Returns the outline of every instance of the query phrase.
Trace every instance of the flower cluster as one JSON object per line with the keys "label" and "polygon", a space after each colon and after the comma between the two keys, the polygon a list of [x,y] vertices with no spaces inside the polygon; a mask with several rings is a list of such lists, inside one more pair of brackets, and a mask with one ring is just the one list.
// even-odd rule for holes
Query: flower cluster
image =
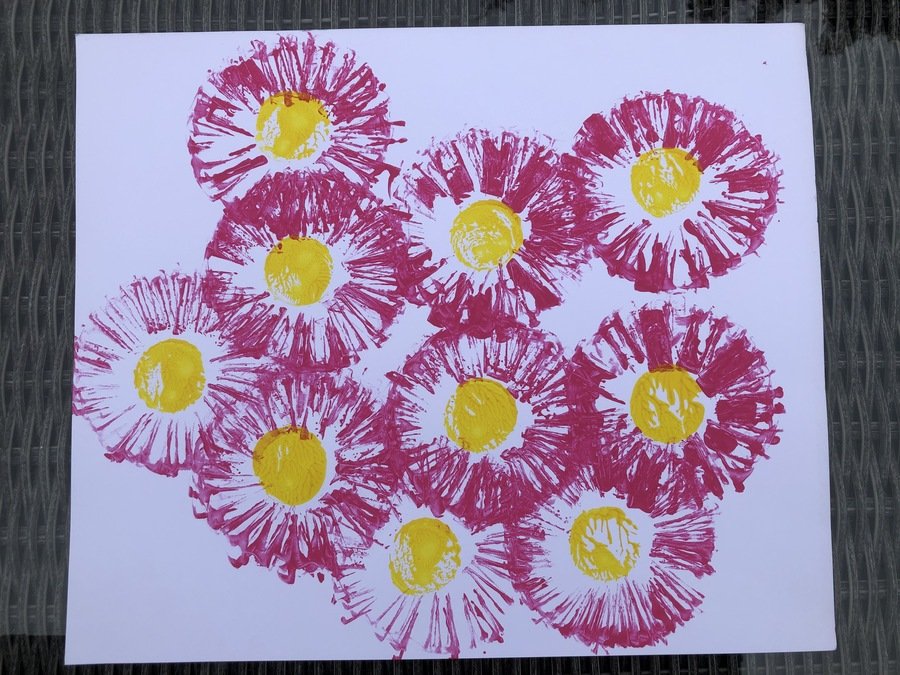
{"label": "flower cluster", "polygon": [[[778,439],[781,395],[761,350],[731,320],[667,295],[608,317],[569,351],[541,320],[543,311],[562,304],[586,267],[599,261],[640,290],[659,293],[705,286],[759,248],[776,207],[779,176],[771,153],[723,106],[672,92],[629,98],[611,112],[589,116],[567,153],[541,134],[471,128],[434,143],[402,168],[387,162],[401,122],[390,120],[385,86],[354,53],[310,35],[253,43],[249,52],[210,76],[193,101],[188,148],[196,180],[223,211],[199,272],[172,271],[130,283],[91,316],[77,338],[73,411],[88,420],[112,461],[134,463],[161,475],[189,474],[195,514],[228,541],[236,567],[253,562],[292,584],[302,574],[330,580],[347,620],[362,619],[394,649],[457,656],[503,640],[505,619],[516,604],[540,623],[597,651],[658,644],[693,616],[704,599],[696,582],[713,571],[715,499],[743,489],[755,464]],[[423,342],[382,377],[369,377],[360,360],[389,341],[398,318],[411,305],[428,308]]]}

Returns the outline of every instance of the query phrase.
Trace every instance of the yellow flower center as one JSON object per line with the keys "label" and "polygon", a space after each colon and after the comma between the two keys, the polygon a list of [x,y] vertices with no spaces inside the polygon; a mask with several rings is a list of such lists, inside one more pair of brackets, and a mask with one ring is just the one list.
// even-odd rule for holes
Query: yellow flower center
{"label": "yellow flower center", "polygon": [[639,544],[634,540],[638,527],[618,507],[601,507],[584,511],[574,520],[569,539],[571,556],[577,568],[587,576],[602,581],[611,581],[627,576],[637,562],[640,550]]}
{"label": "yellow flower center", "polygon": [[647,372],[639,377],[633,388],[630,403],[630,413],[635,424],[644,435],[656,441],[668,444],[684,441],[698,430],[704,419],[705,411],[703,404],[697,398],[702,391],[693,376],[686,371],[676,366],[668,366]]}
{"label": "yellow flower center", "polygon": [[202,396],[206,382],[202,355],[197,347],[182,339],[170,338],[157,343],[146,350],[139,359],[134,370],[134,385],[139,396],[148,407],[167,413],[179,412],[187,408]]}
{"label": "yellow flower center", "polygon": [[289,426],[273,430],[263,435],[257,442],[253,451],[253,468],[262,486],[269,495],[289,506],[296,506],[307,502],[314,498],[321,488],[326,478],[327,460],[326,452],[320,440],[305,428]]}
{"label": "yellow flower center", "polygon": [[275,157],[291,160],[302,159],[312,155],[330,135],[331,120],[322,102],[307,94],[291,91],[273,94],[262,103],[256,122],[257,131],[256,139],[263,151]]}
{"label": "yellow flower center", "polygon": [[410,521],[402,526],[395,537],[389,561],[389,568],[392,581],[401,592],[408,595],[418,595],[436,591],[445,586],[453,580],[461,565],[461,547],[457,537],[448,525],[437,519],[426,517]]}
{"label": "yellow flower center", "polygon": [[460,211],[453,221],[450,232],[451,244],[455,254],[462,263],[473,269],[483,271],[492,269],[508,262],[524,243],[520,216],[500,200],[485,199],[474,202]]}
{"label": "yellow flower center", "polygon": [[445,410],[444,423],[448,437],[460,447],[471,452],[479,453],[496,448],[504,441],[515,428],[517,420],[517,409],[516,400],[504,386],[495,381],[479,378],[472,378],[458,385]]}
{"label": "yellow flower center", "polygon": [[326,291],[331,280],[333,263],[328,247],[315,239],[304,237],[286,237],[273,247],[267,256],[264,265],[265,278],[271,295],[279,301],[296,306],[310,305],[319,301]]}
{"label": "yellow flower center", "polygon": [[631,174],[631,185],[634,196],[640,205],[653,216],[660,217],[674,213],[688,205],[694,198],[699,189],[701,180],[701,171],[695,159],[687,152],[679,148],[658,148],[643,153],[632,167]]}

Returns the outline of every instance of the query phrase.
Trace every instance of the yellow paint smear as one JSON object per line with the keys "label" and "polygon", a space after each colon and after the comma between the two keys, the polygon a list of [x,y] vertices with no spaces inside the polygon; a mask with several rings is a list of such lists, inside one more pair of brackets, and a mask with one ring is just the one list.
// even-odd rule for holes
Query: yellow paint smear
{"label": "yellow paint smear", "polygon": [[601,507],[583,511],[575,520],[572,526],[569,539],[571,556],[577,568],[590,578],[602,581],[612,581],[627,576],[637,562],[640,551],[639,544],[634,540],[637,533],[637,527],[622,510],[616,507]]}
{"label": "yellow paint smear", "polygon": [[149,407],[162,412],[171,413],[182,411],[194,403],[202,396],[206,382],[202,355],[198,348],[186,340],[171,338],[154,344],[143,353],[137,363],[133,373],[135,389],[143,402]]}
{"label": "yellow paint smear", "polygon": [[475,270],[484,271],[492,269],[507,263],[523,245],[523,232],[519,215],[500,200],[492,199],[485,199],[474,202],[460,211],[453,221],[450,233],[451,244],[456,257],[465,265]]}
{"label": "yellow paint smear", "polygon": [[516,400],[503,385],[492,380],[480,378],[472,378],[458,385],[446,408],[444,422],[448,437],[460,447],[471,452],[478,453],[494,449],[506,439],[516,426],[518,414]]}
{"label": "yellow paint smear", "polygon": [[684,441],[698,430],[705,417],[705,410],[702,403],[696,400],[701,393],[700,387],[690,373],[676,366],[669,366],[643,373],[635,384],[631,394],[630,409],[631,417],[638,428],[646,436],[661,443],[671,444]]}
{"label": "yellow paint smear", "polygon": [[264,272],[267,285],[272,296],[284,303],[296,306],[310,305],[320,301],[331,281],[333,266],[332,258],[327,246],[315,239],[304,237],[286,237],[274,246],[267,256],[264,265]]}
{"label": "yellow paint smear", "polygon": [[403,593],[409,595],[419,595],[436,591],[450,583],[455,577],[461,565],[461,548],[458,538],[447,524],[434,518],[419,518],[404,524],[397,533],[390,556],[389,567],[392,582]]}
{"label": "yellow paint smear", "polygon": [[302,159],[311,156],[330,135],[331,121],[323,103],[311,95],[295,92],[287,91],[274,94],[264,101],[257,116],[256,124],[257,130],[256,139],[261,149],[274,157],[290,160]]}
{"label": "yellow paint smear", "polygon": [[316,496],[324,483],[327,469],[327,457],[326,452],[320,440],[305,428],[288,426],[271,431],[261,437],[255,445],[253,453],[253,469],[262,486],[269,495],[289,506],[295,506],[306,503]]}
{"label": "yellow paint smear", "polygon": [[701,181],[701,171],[694,158],[684,150],[677,148],[657,148],[643,153],[632,167],[631,174],[631,186],[634,197],[644,210],[656,217],[662,217],[676,212],[688,205],[695,197],[699,189]]}

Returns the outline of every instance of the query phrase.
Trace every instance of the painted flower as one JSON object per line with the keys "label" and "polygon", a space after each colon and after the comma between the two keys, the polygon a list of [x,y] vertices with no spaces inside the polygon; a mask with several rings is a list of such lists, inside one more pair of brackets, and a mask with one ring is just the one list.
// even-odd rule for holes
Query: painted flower
{"label": "painted flower", "polygon": [[317,172],[338,170],[360,183],[372,184],[381,172],[393,169],[382,161],[387,147],[392,143],[393,122],[389,122],[385,89],[366,64],[358,62],[354,53],[308,34],[304,37],[280,36],[273,46],[254,40],[249,55],[210,75],[208,82],[198,91],[190,121],[189,149],[196,178],[213,199],[230,199],[241,196],[263,177],[282,172]]}
{"label": "painted flower", "polygon": [[378,639],[388,642],[401,658],[410,645],[436,655],[458,656],[492,642],[501,642],[503,637],[503,614],[512,602],[513,593],[508,574],[502,527],[495,526],[475,532],[453,516],[414,506],[410,499],[400,498],[390,521],[376,534],[376,542],[360,565],[351,568],[335,582],[336,597],[346,612],[346,622],[364,617],[370,622]]}
{"label": "painted flower", "polygon": [[288,359],[296,365],[321,369],[341,368],[355,361],[359,352],[385,342],[387,331],[403,307],[404,271],[408,265],[406,243],[396,212],[382,205],[366,188],[354,185],[335,174],[310,178],[291,174],[267,178],[243,198],[228,207],[206,251],[210,303],[227,318],[225,331],[229,338],[245,349]]}
{"label": "painted flower", "polygon": [[503,326],[485,338],[447,329],[430,338],[418,352],[408,358],[401,371],[389,375],[394,383],[389,394],[387,414],[404,472],[404,481],[411,493],[435,510],[447,510],[477,529],[525,513],[536,501],[560,488],[569,473],[569,410],[564,373],[566,366],[562,345],[548,333],[518,325]]}
{"label": "painted flower", "polygon": [[211,422],[216,402],[255,377],[259,367],[258,362],[231,353],[222,342],[217,314],[202,300],[201,278],[175,271],[149,279],[139,278],[126,286],[100,310],[92,314],[75,342],[73,413],[85,418],[96,432],[110,459],[117,462],[129,461],[164,475],[174,475],[195,462],[202,429]]}
{"label": "painted flower", "polygon": [[784,412],[781,389],[772,387],[772,374],[761,351],[752,344],[745,331],[704,309],[677,309],[668,303],[645,306],[631,313],[617,313],[603,321],[593,337],[580,344],[573,357],[572,382],[580,426],[582,448],[589,460],[607,452],[628,476],[658,476],[676,496],[701,503],[709,493],[721,498],[727,485],[741,492],[757,458],[765,457],[766,447],[779,442],[776,415]]}
{"label": "painted flower", "polygon": [[562,280],[575,277],[588,258],[585,248],[591,228],[576,217],[576,206],[583,200],[581,164],[572,157],[556,154],[549,139],[542,136],[527,136],[508,131],[493,133],[473,129],[431,147],[405,172],[396,193],[412,214],[406,226],[411,239],[411,259],[430,273],[418,286],[417,297],[431,307],[430,321],[440,327],[465,325],[469,331],[487,334],[498,321],[527,317],[533,324],[538,313],[563,301]]}
{"label": "painted flower", "polygon": [[698,579],[713,572],[710,562],[714,549],[713,509],[673,502],[664,485],[637,475],[620,489],[610,489],[602,472],[595,467],[584,471],[563,493],[507,529],[507,542],[514,586],[525,604],[539,616],[537,620],[559,631],[563,636],[576,638],[596,652],[619,647],[643,647],[665,642],[667,636],[693,617],[704,596],[696,589]]}
{"label": "painted flower", "polygon": [[766,228],[775,213],[780,174],[775,165],[775,157],[766,149],[760,137],[752,135],[731,111],[706,99],[668,92],[626,99],[606,117],[597,113],[588,118],[577,135],[574,150],[594,171],[590,218],[597,228],[596,248],[611,273],[634,282],[636,290],[656,292],[709,286],[709,276],[721,276],[762,245]]}
{"label": "painted flower", "polygon": [[275,570],[282,579],[292,584],[297,573],[338,572],[348,559],[371,545],[374,531],[386,521],[388,500],[396,481],[384,453],[384,439],[378,413],[380,406],[369,392],[346,376],[325,373],[294,375],[280,373],[269,375],[224,402],[204,439],[208,450],[197,468],[192,493],[198,518],[205,518],[213,529],[222,532],[238,551],[232,562],[238,567],[253,559],[258,565]]}

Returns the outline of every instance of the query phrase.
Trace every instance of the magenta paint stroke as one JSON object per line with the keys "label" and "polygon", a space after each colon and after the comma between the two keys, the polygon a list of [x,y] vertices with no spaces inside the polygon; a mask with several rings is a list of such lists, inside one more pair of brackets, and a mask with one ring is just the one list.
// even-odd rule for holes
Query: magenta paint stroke
{"label": "magenta paint stroke", "polygon": [[[339,171],[355,182],[371,186],[381,174],[395,175],[397,169],[384,161],[385,154],[390,145],[401,140],[394,137],[394,128],[404,123],[389,120],[386,89],[367,64],[360,61],[353,51],[339,47],[333,42],[307,34],[303,36],[281,35],[271,44],[253,40],[248,53],[220,70],[210,72],[208,82],[198,90],[191,115],[188,148],[195,177],[202,188],[214,199],[229,201],[242,196],[262,179],[281,173],[315,173]],[[320,104],[328,134],[308,156],[293,158],[274,156],[257,135],[263,105],[273,97],[286,94],[300,101],[314,101]]]}
{"label": "magenta paint stroke", "polygon": [[[345,373],[290,373],[275,367],[219,405],[213,422],[202,436],[206,451],[196,469],[191,493],[197,518],[205,519],[214,530],[222,533],[236,550],[230,561],[237,567],[251,562],[275,571],[282,580],[292,584],[298,574],[336,574],[373,544],[373,532],[387,521],[390,497],[397,483],[387,455],[380,401]],[[320,487],[307,491],[302,504],[283,496],[296,490],[306,458],[297,458],[296,449],[283,444],[276,473],[259,474],[261,441],[278,431],[303,432],[319,441],[324,452]]]}
{"label": "magenta paint stroke", "polygon": [[[753,135],[730,109],[697,96],[665,91],[625,99],[607,115],[597,113],[587,118],[576,136],[573,152],[587,163],[594,175],[587,209],[581,216],[594,224],[593,250],[605,261],[610,273],[633,282],[636,290],[654,292],[708,287],[710,277],[722,276],[763,245],[767,227],[776,213],[781,175],[775,155],[767,149],[760,135]],[[709,196],[699,190],[697,197],[666,218],[652,216],[638,205],[630,190],[612,180],[615,175],[632,172],[643,155],[663,149],[683,150],[701,175],[700,183],[709,187]]]}
{"label": "magenta paint stroke", "polygon": [[[243,198],[228,206],[206,251],[209,302],[226,318],[223,329],[228,338],[247,351],[288,362],[295,367],[333,371],[356,362],[361,351],[379,346],[386,341],[390,328],[404,307],[406,290],[414,271],[401,225],[401,214],[381,202],[366,188],[352,184],[338,174],[311,176],[291,174],[266,178]],[[268,255],[286,239],[313,239],[329,250],[334,268],[322,299],[309,305],[293,306],[274,296],[262,268]]]}
{"label": "magenta paint stroke", "polygon": [[[182,470],[192,468],[200,451],[200,435],[213,418],[213,409],[220,401],[257,376],[261,363],[232,349],[222,337],[220,317],[204,299],[203,279],[199,276],[176,271],[164,273],[152,278],[138,278],[125,286],[101,308],[92,313],[76,339],[73,384],[73,413],[87,420],[96,433],[110,460],[141,465],[157,474],[173,476]],[[136,371],[143,355],[162,342],[172,340],[194,346],[200,370],[197,374],[199,389],[195,398],[181,410],[162,410],[147,403],[139,394],[136,383]],[[161,380],[153,386],[164,389],[167,383]]]}

